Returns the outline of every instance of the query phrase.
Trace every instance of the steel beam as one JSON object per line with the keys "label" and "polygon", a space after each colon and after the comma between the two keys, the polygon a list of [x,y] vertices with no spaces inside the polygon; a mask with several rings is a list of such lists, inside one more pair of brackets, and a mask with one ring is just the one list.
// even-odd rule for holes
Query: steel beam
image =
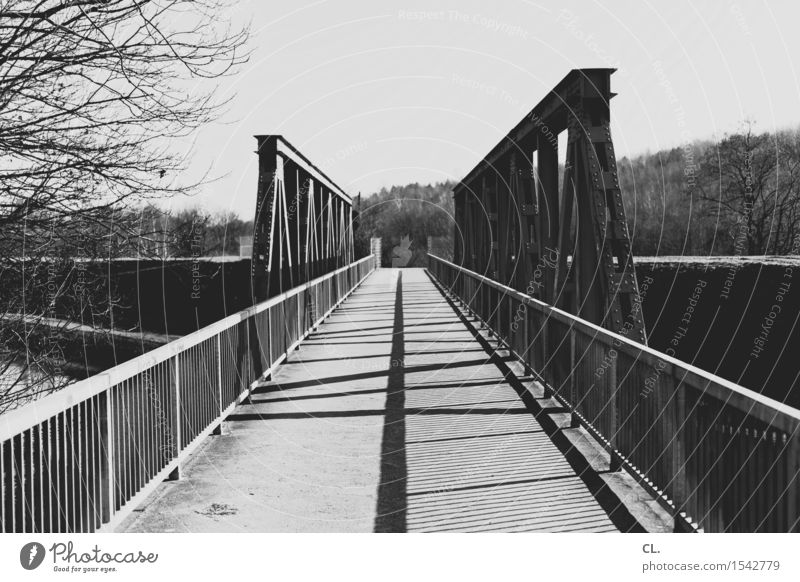
{"label": "steel beam", "polygon": [[[618,178],[610,126],[610,79],[613,69],[581,69],[572,71],[504,137],[454,189],[456,219],[465,239],[478,241],[482,248],[472,258],[465,252],[462,262],[465,266],[605,327],[645,344],[646,338],[639,302],[638,290]],[[559,184],[558,134],[567,132],[566,158],[562,179]],[[486,209],[487,220],[477,221],[470,217],[469,197],[477,199]],[[481,268],[483,247],[486,252],[486,266]]]}
{"label": "steel beam", "polygon": [[281,135],[256,135],[258,143],[259,175],[253,239],[252,278],[253,301],[260,302],[353,261],[354,253],[352,198],[323,173]]}

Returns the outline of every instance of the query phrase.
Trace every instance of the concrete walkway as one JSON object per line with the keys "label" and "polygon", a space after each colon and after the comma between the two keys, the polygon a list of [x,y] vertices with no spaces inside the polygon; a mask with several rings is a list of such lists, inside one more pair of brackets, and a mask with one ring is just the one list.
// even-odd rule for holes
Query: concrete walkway
{"label": "concrete walkway", "polygon": [[526,407],[513,387],[422,269],[382,270],[375,272],[284,364],[271,381],[255,392],[252,405],[240,405],[229,418],[223,435],[212,437],[185,468],[182,480],[164,483],[121,527],[128,532],[224,532],[521,531],[615,531],[620,529]]}

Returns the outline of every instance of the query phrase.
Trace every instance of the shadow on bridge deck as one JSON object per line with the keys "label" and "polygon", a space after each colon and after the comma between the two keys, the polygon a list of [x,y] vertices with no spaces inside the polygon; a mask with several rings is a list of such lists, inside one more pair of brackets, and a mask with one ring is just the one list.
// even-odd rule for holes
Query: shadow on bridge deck
{"label": "shadow on bridge deck", "polygon": [[379,531],[645,531],[592,469],[569,460],[524,404],[495,355],[488,354],[476,333],[437,289],[422,269],[376,271],[281,367],[272,380],[255,391],[251,404],[240,405],[227,420],[224,435],[212,437],[188,464],[180,481],[166,482],[120,528],[126,531]]}

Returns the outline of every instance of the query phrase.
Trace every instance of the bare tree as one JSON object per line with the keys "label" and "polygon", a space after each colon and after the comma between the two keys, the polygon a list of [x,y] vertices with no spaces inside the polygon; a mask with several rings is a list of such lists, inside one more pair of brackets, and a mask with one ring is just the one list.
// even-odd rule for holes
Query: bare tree
{"label": "bare tree", "polygon": [[[187,160],[174,145],[220,114],[226,102],[218,98],[218,81],[246,60],[247,27],[234,27],[225,20],[233,3],[225,0],[0,0],[0,252],[6,259],[0,271],[4,300],[0,313],[5,318],[0,341],[7,382],[9,361],[29,379],[32,360],[58,360],[58,341],[48,348],[35,338],[42,336],[41,322],[48,321],[45,335],[53,335],[49,312],[58,304],[74,305],[74,317],[86,316],[85,289],[92,281],[77,281],[81,270],[75,258],[85,261],[127,253],[150,226],[124,209],[133,201],[190,192],[199,185],[182,178]],[[30,301],[37,284],[53,291],[37,302]],[[98,311],[107,314],[109,301]]]}
{"label": "bare tree", "polygon": [[716,241],[716,252],[727,252],[726,244],[732,244],[732,254],[783,254],[791,252],[800,224],[800,139],[796,131],[786,131],[775,133],[755,133],[752,124],[746,124],[741,132],[728,135],[714,147],[707,148],[702,158],[697,190],[708,214],[717,220],[722,230],[730,231],[730,240]]}

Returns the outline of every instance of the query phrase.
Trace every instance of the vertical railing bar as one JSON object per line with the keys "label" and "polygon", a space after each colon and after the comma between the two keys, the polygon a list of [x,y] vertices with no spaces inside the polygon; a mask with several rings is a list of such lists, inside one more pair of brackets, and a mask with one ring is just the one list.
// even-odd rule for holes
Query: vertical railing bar
{"label": "vertical railing bar", "polygon": [[23,431],[20,436],[20,443],[19,460],[18,464],[20,471],[20,493],[21,501],[20,505],[21,521],[22,525],[21,532],[27,532],[28,524],[28,507],[30,503],[29,497],[27,493],[28,481],[26,469],[26,437],[29,431]]}
{"label": "vertical railing bar", "polygon": [[216,335],[217,343],[217,366],[219,409],[219,420],[222,421],[222,413],[224,409],[223,402],[223,390],[222,357],[222,332]]}
{"label": "vertical railing bar", "polygon": [[95,479],[97,475],[95,468],[94,440],[95,436],[94,425],[94,410],[93,403],[95,395],[85,401],[84,411],[85,413],[85,430],[87,434],[84,440],[84,457],[88,468],[86,471],[86,481],[87,485],[85,514],[86,524],[86,531],[90,533],[94,531],[96,527],[95,522],[95,509],[94,505],[95,495]]}
{"label": "vertical railing bar", "polygon": [[10,488],[9,505],[11,520],[10,519],[11,525],[10,531],[17,534],[20,530],[17,529],[17,520],[16,511],[17,503],[16,482],[18,479],[16,465],[16,447],[15,445],[16,437],[12,437],[9,441],[10,460],[9,483]]}
{"label": "vertical railing bar", "polygon": [[54,451],[53,443],[54,437],[54,420],[58,417],[51,417],[46,422],[46,450],[44,457],[47,469],[47,480],[45,484],[47,492],[46,520],[46,532],[57,532],[57,504],[54,504],[54,480],[58,470],[56,465],[54,472],[54,465],[53,461]]}
{"label": "vertical railing bar", "polygon": [[50,451],[51,465],[51,498],[53,498],[53,503],[51,503],[52,523],[51,530],[58,532],[63,531],[61,518],[63,507],[61,500],[61,465],[60,444],[61,440],[60,429],[60,421],[61,415],[57,414],[52,420],[51,430],[53,434]]}
{"label": "vertical railing bar", "polygon": [[[181,415],[180,382],[180,359],[181,351],[174,356],[175,366],[175,405],[176,423],[175,421],[176,444],[175,457],[177,461],[180,457],[182,449],[182,431],[183,431]],[[170,479],[180,479],[180,463],[178,462],[175,469],[170,475]]]}
{"label": "vertical railing bar", "polygon": [[70,464],[72,468],[71,479],[72,484],[71,493],[71,509],[72,531],[76,533],[82,533],[82,525],[80,501],[82,473],[80,463],[81,463],[80,448],[76,446],[81,437],[80,423],[81,423],[80,405],[76,405],[71,408],[70,425],[70,437],[69,441],[70,453]]}
{"label": "vertical railing bar", "polygon": [[128,394],[130,407],[127,415],[130,432],[129,436],[130,440],[128,449],[129,453],[129,460],[128,465],[130,469],[130,489],[126,501],[132,500],[138,489],[139,463],[138,435],[139,419],[138,417],[139,409],[138,397],[139,393],[138,384],[139,378],[135,376],[129,380],[129,389]]}
{"label": "vertical railing bar", "polygon": [[576,378],[576,331],[573,325],[569,328],[570,372],[569,387],[571,418],[571,427],[575,428],[580,425],[580,421],[575,409],[579,398],[577,392],[578,388]]}
{"label": "vertical railing bar", "polygon": [[[83,453],[81,445],[83,438],[83,403],[79,403],[73,407],[73,418],[72,422],[73,430],[73,434],[70,440],[70,445],[72,449],[72,458],[74,467],[75,485],[75,489],[73,492],[75,531],[84,533],[83,512],[83,496],[85,488],[83,469]],[[77,454],[77,462],[74,461]]]}
{"label": "vertical railing bar", "polygon": [[125,477],[125,493],[122,501],[123,505],[133,497],[134,467],[135,448],[134,439],[135,419],[133,422],[131,418],[135,418],[134,383],[134,379],[128,379],[124,382],[125,386],[124,399],[124,424],[123,433],[125,440],[125,461],[124,465]]}
{"label": "vertical railing bar", "polygon": [[134,404],[133,408],[134,414],[134,432],[133,439],[134,461],[135,474],[134,487],[132,493],[132,497],[140,490],[142,482],[144,470],[144,426],[145,422],[144,415],[143,390],[143,373],[139,373],[134,378],[133,394],[134,400]]}
{"label": "vertical railing bar", "polygon": [[6,520],[7,515],[6,508],[6,483],[5,456],[6,442],[0,440],[0,520],[0,533],[7,533]]}
{"label": "vertical railing bar", "polygon": [[156,413],[156,421],[157,425],[154,430],[153,473],[157,475],[163,466],[165,437],[165,433],[168,429],[167,422],[165,416],[165,404],[163,396],[165,362],[160,362],[155,368],[153,378],[153,390],[158,406]]}
{"label": "vertical railing bar", "polygon": [[142,422],[142,486],[149,482],[150,477],[152,474],[152,429],[153,425],[152,410],[152,401],[151,392],[152,380],[151,376],[152,368],[144,369],[140,374],[141,382]]}
{"label": "vertical railing bar", "polygon": [[81,452],[83,460],[82,464],[84,493],[83,500],[84,506],[82,510],[82,516],[84,531],[88,533],[92,532],[94,529],[92,513],[93,489],[93,481],[95,474],[93,469],[94,459],[91,453],[91,443],[93,436],[92,426],[91,405],[92,397],[83,402],[83,413],[82,428],[84,436],[81,439]]}
{"label": "vertical railing bar", "polygon": [[65,502],[66,524],[68,533],[75,532],[74,490],[75,484],[74,467],[75,461],[72,449],[72,443],[74,438],[73,413],[73,408],[68,408],[64,414],[64,455],[65,477],[64,484],[66,497]]}
{"label": "vertical railing bar", "polygon": [[95,400],[100,397],[96,395],[87,400],[87,406],[88,410],[87,419],[87,428],[90,434],[86,444],[86,451],[88,462],[91,468],[89,472],[89,478],[90,488],[87,503],[87,517],[88,531],[93,532],[97,529],[98,525],[97,492],[97,480],[99,476],[97,459],[99,455],[96,445],[97,433],[97,412],[95,408]]}
{"label": "vertical railing bar", "polygon": [[[786,470],[787,490],[785,494],[787,496],[786,511],[788,518],[788,531],[796,532],[800,530],[800,495],[800,452],[800,438],[797,428],[793,433],[788,435],[788,439],[786,445]],[[793,486],[787,485],[793,483]]]}
{"label": "vertical railing bar", "polygon": [[606,392],[609,401],[607,405],[607,415],[610,416],[609,423],[609,431],[608,438],[610,446],[610,455],[611,459],[610,466],[610,471],[617,471],[622,468],[621,459],[617,451],[618,410],[617,412],[618,400],[618,372],[617,368],[618,358],[613,358],[609,368],[608,384],[609,388]]}
{"label": "vertical railing bar", "polygon": [[24,478],[22,485],[25,501],[22,508],[26,531],[34,532],[32,506],[34,501],[32,498],[32,478],[33,476],[31,472],[32,464],[33,438],[33,428],[22,433],[28,435],[28,445],[22,447],[22,465]]}
{"label": "vertical railing bar", "polygon": [[124,402],[123,398],[125,382],[124,381],[116,385],[114,392],[112,411],[114,415],[113,422],[115,445],[114,454],[114,463],[115,501],[114,510],[117,511],[125,502],[125,473],[124,462],[126,451],[125,451],[124,428]]}
{"label": "vertical railing bar", "polygon": [[36,441],[38,442],[36,449],[38,454],[38,458],[36,464],[36,481],[35,485],[38,485],[39,494],[38,498],[39,508],[33,507],[34,515],[38,515],[38,526],[35,519],[33,531],[40,533],[47,531],[44,525],[45,519],[44,486],[44,455],[42,450],[44,446],[42,423],[38,423],[35,428],[37,435]]}
{"label": "vertical railing bar", "polygon": [[131,498],[131,459],[132,455],[131,446],[131,425],[130,421],[131,391],[131,384],[130,380],[123,381],[124,390],[121,394],[122,408],[121,436],[124,440],[123,453],[123,461],[121,468],[123,479],[123,493],[121,499],[121,505],[124,505]]}
{"label": "vertical railing bar", "polygon": [[101,486],[105,493],[105,502],[101,506],[101,519],[103,523],[108,523],[114,514],[116,501],[116,482],[115,459],[114,419],[113,410],[114,396],[115,386],[111,386],[104,392],[106,405],[105,410],[101,417],[101,427],[105,445],[105,473],[101,475]]}
{"label": "vertical railing bar", "polygon": [[161,432],[163,425],[163,404],[159,390],[161,374],[163,367],[163,363],[159,363],[154,365],[150,372],[150,376],[149,404],[151,412],[151,440],[150,477],[155,476],[160,470],[159,462]]}
{"label": "vertical railing bar", "polygon": [[77,407],[79,411],[78,425],[79,433],[76,445],[78,449],[79,463],[78,461],[79,477],[79,492],[78,501],[80,505],[78,514],[79,518],[81,531],[86,533],[91,531],[89,516],[90,494],[90,484],[91,472],[88,448],[88,443],[90,436],[88,417],[89,399],[82,401]]}
{"label": "vertical railing bar", "polygon": [[28,448],[28,482],[25,484],[28,491],[28,504],[26,511],[28,518],[28,527],[32,533],[36,533],[36,481],[39,472],[35,470],[35,465],[34,460],[36,444],[36,427],[34,426],[29,429],[30,435],[30,445]]}

